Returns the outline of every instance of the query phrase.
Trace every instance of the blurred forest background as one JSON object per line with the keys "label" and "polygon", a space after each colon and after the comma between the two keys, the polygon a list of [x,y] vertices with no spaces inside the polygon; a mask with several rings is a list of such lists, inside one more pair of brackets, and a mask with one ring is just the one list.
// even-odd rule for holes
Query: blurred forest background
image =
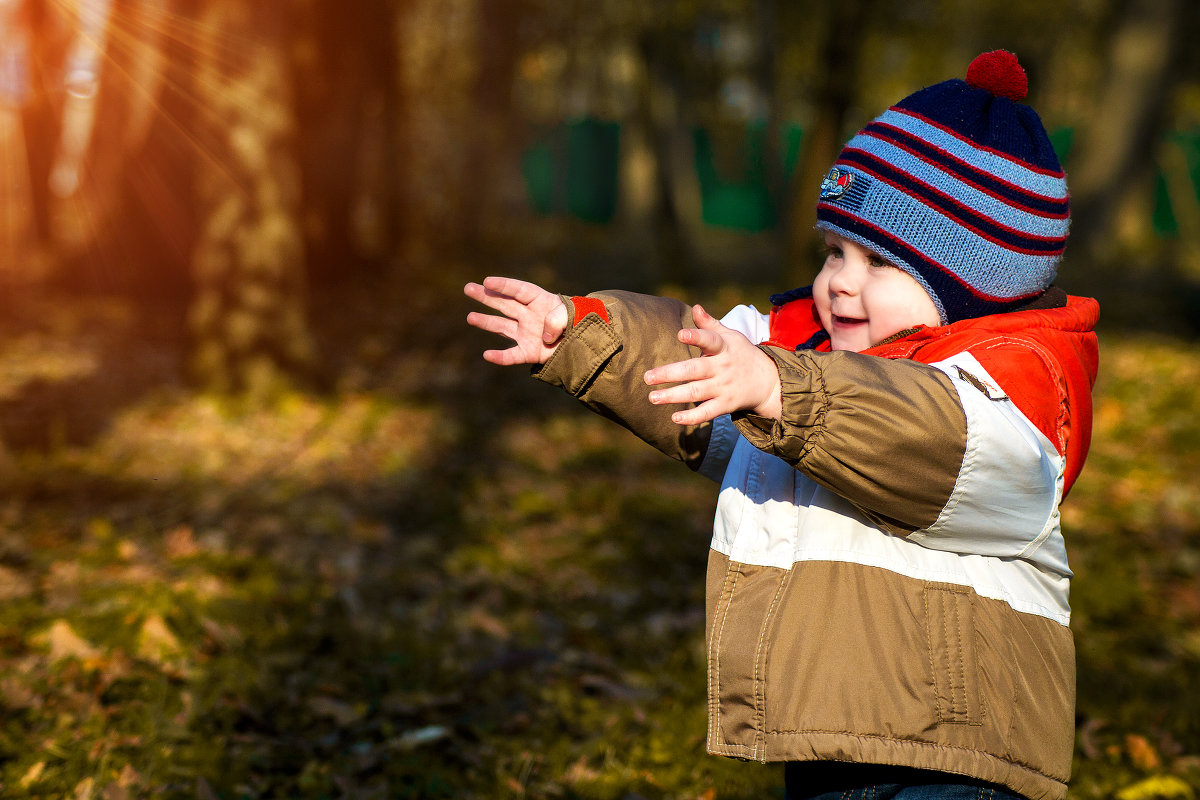
{"label": "blurred forest background", "polygon": [[714,488],[520,375],[481,362],[488,340],[465,326],[464,281],[511,273],[569,293],[616,287],[672,294],[719,310],[810,281],[818,261],[811,233],[816,187],[845,139],[891,103],[922,86],[961,75],[978,52],[1014,50],[1030,75],[1031,95],[1067,167],[1075,220],[1060,285],[1102,300],[1102,367],[1091,461],[1064,509],[1080,674],[1074,799],[1194,800],[1200,788],[1200,84],[1200,6],[1190,0],[840,0],[0,0],[0,792],[4,797],[393,798],[781,798],[779,769],[704,756],[702,579]]}

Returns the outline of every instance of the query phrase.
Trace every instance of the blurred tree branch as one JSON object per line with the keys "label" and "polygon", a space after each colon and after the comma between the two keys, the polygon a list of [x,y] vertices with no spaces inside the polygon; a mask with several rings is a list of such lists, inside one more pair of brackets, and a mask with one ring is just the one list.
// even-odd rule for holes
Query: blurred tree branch
{"label": "blurred tree branch", "polygon": [[1129,0],[1121,6],[1112,31],[1104,63],[1105,73],[1093,102],[1097,115],[1081,126],[1077,154],[1072,162],[1070,177],[1074,215],[1072,238],[1089,246],[1094,258],[1113,244],[1112,233],[1118,212],[1138,190],[1145,191],[1152,176],[1150,157],[1166,124],[1174,91],[1189,75],[1181,69],[1188,18],[1196,16],[1191,4],[1182,0]]}

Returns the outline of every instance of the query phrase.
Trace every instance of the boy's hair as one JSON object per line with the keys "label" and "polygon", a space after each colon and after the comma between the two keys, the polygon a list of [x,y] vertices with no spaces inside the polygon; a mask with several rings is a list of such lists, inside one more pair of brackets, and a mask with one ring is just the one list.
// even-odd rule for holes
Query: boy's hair
{"label": "boy's hair", "polygon": [[1014,309],[1041,295],[1053,281],[1066,244],[1069,224],[1069,202],[1064,173],[1041,121],[1034,109],[1020,103],[1027,91],[1026,74],[1012,53],[996,51],[978,56],[967,70],[966,80],[952,79],[918,91],[883,113],[847,143],[822,185],[817,210],[817,230],[829,231],[863,245],[912,275],[932,297],[944,324]]}

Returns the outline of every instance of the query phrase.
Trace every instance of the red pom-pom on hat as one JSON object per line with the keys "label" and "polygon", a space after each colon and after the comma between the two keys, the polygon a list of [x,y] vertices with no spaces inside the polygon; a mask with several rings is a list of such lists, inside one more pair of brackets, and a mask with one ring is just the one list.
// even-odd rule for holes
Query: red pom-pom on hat
{"label": "red pom-pom on hat", "polygon": [[998,50],[978,55],[967,68],[966,83],[975,88],[983,89],[997,96],[1019,102],[1026,97],[1028,89],[1027,76],[1014,54],[1008,51]]}

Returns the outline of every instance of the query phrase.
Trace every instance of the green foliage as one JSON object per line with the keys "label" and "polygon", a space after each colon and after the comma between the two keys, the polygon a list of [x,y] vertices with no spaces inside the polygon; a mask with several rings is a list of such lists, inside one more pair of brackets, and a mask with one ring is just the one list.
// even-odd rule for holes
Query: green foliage
{"label": "green foliage", "polygon": [[1194,412],[1200,399],[1200,352],[1195,345],[1151,338],[1133,339],[1110,337],[1102,341],[1102,370],[1096,393],[1096,421],[1088,464],[1062,511],[1075,577],[1072,588],[1073,622],[1079,659],[1079,733],[1073,796],[1087,798],[1188,797],[1181,788],[1200,786],[1200,637],[1200,488],[1194,477],[1200,469],[1200,424]]}

